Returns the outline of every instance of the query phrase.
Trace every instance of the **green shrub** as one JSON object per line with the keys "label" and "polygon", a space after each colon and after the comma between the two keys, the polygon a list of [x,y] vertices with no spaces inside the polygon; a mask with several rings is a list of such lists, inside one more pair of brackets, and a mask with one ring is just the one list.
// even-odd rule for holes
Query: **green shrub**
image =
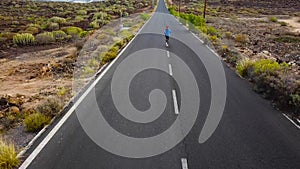
{"label": "green shrub", "polygon": [[21,34],[17,34],[14,36],[13,37],[13,43],[17,45],[30,45],[34,43],[35,39],[33,35],[29,33],[23,33]]}
{"label": "green shrub", "polygon": [[84,31],[80,32],[79,36],[82,37],[84,37],[88,35],[90,33],[87,31]]}
{"label": "green shrub", "polygon": [[55,38],[52,32],[43,32],[45,33],[41,33],[35,36],[35,39],[38,44],[49,44],[55,42]]}
{"label": "green shrub", "polygon": [[56,31],[53,31],[52,33],[55,39],[55,40],[59,41],[63,41],[63,40],[67,39],[67,35],[64,31],[60,30]]}
{"label": "green shrub", "polygon": [[35,132],[40,130],[41,129],[50,122],[51,118],[41,113],[33,113],[35,114],[31,114],[26,117],[25,116],[25,121],[26,131],[31,132]]}
{"label": "green shrub", "polygon": [[217,37],[221,37],[221,36],[218,30],[211,26],[207,26],[207,34],[217,36]]}
{"label": "green shrub", "polygon": [[274,38],[274,41],[278,42],[289,43],[300,43],[300,37],[293,36],[283,35],[285,36],[281,36]]}
{"label": "green shrub", "polygon": [[117,56],[117,52],[109,51],[108,52],[107,51],[102,59],[101,57],[101,64],[103,65],[111,61]]}
{"label": "green shrub", "polygon": [[26,28],[27,29],[23,32],[25,33],[29,33],[35,35],[33,34],[38,34],[40,32],[39,28],[35,27],[30,27]]}
{"label": "green shrub", "polygon": [[273,22],[277,22],[278,20],[275,16],[271,16],[270,18],[269,16],[269,21]]}
{"label": "green shrub", "polygon": [[253,67],[254,63],[252,60],[248,59],[243,59],[238,62],[236,67],[237,73],[243,77],[247,77],[250,69]]}
{"label": "green shrub", "polygon": [[47,115],[45,116],[53,117],[57,114],[59,113],[59,112],[62,108],[62,106],[60,102],[56,99],[50,98],[52,99],[47,99],[46,101],[39,105],[38,105],[36,109],[37,111],[38,112]]}
{"label": "green shrub", "polygon": [[142,13],[141,15],[140,13],[140,18],[144,20],[145,21],[149,19],[150,17],[150,15],[146,13]]}
{"label": "green shrub", "polygon": [[75,36],[80,37],[80,33],[81,34],[83,30],[81,28],[73,26],[68,26],[70,27],[65,27],[61,29],[67,34],[72,36],[73,37],[77,37]]}
{"label": "green shrub", "polygon": [[88,66],[85,66],[83,72],[84,74],[89,75],[87,74],[92,74],[96,71],[94,69]]}
{"label": "green shrub", "polygon": [[248,35],[244,34],[238,34],[235,39],[236,42],[244,44],[248,42],[249,38],[248,40]]}
{"label": "green shrub", "polygon": [[9,32],[1,32],[1,37],[6,39],[9,40],[13,40],[13,38],[16,34],[17,36],[17,33]]}
{"label": "green shrub", "polygon": [[66,23],[66,19],[61,17],[53,16],[55,17],[50,18],[49,21],[52,22],[60,24],[62,24]]}
{"label": "green shrub", "polygon": [[229,32],[225,32],[225,37],[228,39],[232,38],[232,33],[228,31]]}
{"label": "green shrub", "polygon": [[300,107],[300,95],[298,94],[291,94],[290,97],[290,102],[289,103],[294,106],[298,108]]}
{"label": "green shrub", "polygon": [[80,16],[76,16],[75,19],[75,21],[79,22],[84,20],[84,17],[79,15]]}
{"label": "green shrub", "polygon": [[120,36],[123,38],[125,38],[133,34],[131,33],[127,30],[123,30],[120,32]]}
{"label": "green shrub", "polygon": [[279,22],[280,25],[283,26],[287,26],[288,24],[287,23],[282,21],[283,22]]}
{"label": "green shrub", "polygon": [[100,28],[100,26],[98,22],[97,21],[97,20],[93,21],[89,24],[89,28],[90,27],[94,29],[96,29]]}
{"label": "green shrub", "polygon": [[13,143],[7,143],[2,139],[0,139],[0,168],[5,169],[12,169],[17,166],[18,166],[20,162],[18,158],[17,157],[17,153],[15,147]]}
{"label": "green shrub", "polygon": [[196,28],[200,31],[205,34],[207,34],[207,27],[205,26],[197,26]]}
{"label": "green shrub", "polygon": [[281,69],[281,65],[277,62],[273,60],[269,59],[262,59],[257,61],[256,61],[253,66],[254,70],[254,72],[256,75],[264,73],[269,74],[273,74],[277,71]]}
{"label": "green shrub", "polygon": [[87,13],[87,11],[85,10],[81,10],[77,11],[77,14],[80,15],[86,15]]}
{"label": "green shrub", "polygon": [[212,42],[217,42],[218,41],[218,37],[214,35],[210,35],[209,38]]}
{"label": "green shrub", "polygon": [[97,13],[94,13],[93,18],[93,20],[107,20],[105,19],[109,20],[110,18],[110,16],[105,12],[101,12]]}
{"label": "green shrub", "polygon": [[88,62],[88,66],[93,67],[98,67],[99,65],[98,61],[94,58],[90,59]]}
{"label": "green shrub", "polygon": [[46,26],[47,28],[48,29],[52,31],[55,30],[59,30],[59,28],[60,28],[58,23],[52,22],[51,22]]}

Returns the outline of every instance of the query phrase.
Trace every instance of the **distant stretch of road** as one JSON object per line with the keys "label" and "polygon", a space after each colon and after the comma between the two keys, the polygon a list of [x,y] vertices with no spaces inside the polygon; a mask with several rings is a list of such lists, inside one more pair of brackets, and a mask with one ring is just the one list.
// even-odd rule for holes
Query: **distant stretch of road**
{"label": "distant stretch of road", "polygon": [[[209,71],[214,69],[209,63],[221,63],[219,58],[197,38],[192,34],[172,16],[168,14],[164,1],[160,0],[155,13],[135,38],[117,59],[95,83],[91,90],[84,95],[76,108],[84,113],[78,118],[75,111],[61,122],[56,123],[51,132],[44,134],[29,151],[31,153],[21,168],[36,169],[187,169],[238,169],[242,168],[261,169],[295,169],[300,168],[300,131],[278,111],[273,108],[270,102],[265,100],[253,91],[249,83],[238,76],[224,64],[222,73],[214,73],[218,80],[220,76],[220,85],[210,79]],[[209,120],[208,113],[212,106],[220,106],[223,102],[217,99],[224,93],[223,88],[227,93],[223,115],[219,122],[217,116],[211,117],[212,128],[217,127],[209,139],[202,143],[198,143],[199,136],[205,125],[205,121]],[[152,66],[148,69],[136,74],[132,80],[128,89],[130,99],[126,99],[124,91],[112,89],[113,83],[117,86],[124,84],[129,77],[125,72],[118,77],[114,74],[122,66],[133,72],[134,66],[150,64]],[[147,111],[150,107],[154,109],[154,113],[161,113],[152,118],[137,114],[133,116],[119,113],[116,102],[129,109],[125,103],[131,103],[138,111]],[[184,139],[178,139],[186,132],[187,120],[181,116],[184,110],[194,106],[194,103],[200,103],[196,108],[198,115],[193,119],[195,123]],[[153,143],[153,147],[140,144],[121,143],[124,138],[146,141],[149,137],[168,132],[169,136],[164,140],[159,140],[162,144]],[[101,128],[91,130],[93,136],[100,138],[100,143],[90,137],[80,123],[88,122]],[[172,32],[169,48],[165,48],[163,31],[168,24]],[[100,110],[106,121],[100,122],[91,114]],[[197,85],[196,91],[192,88],[194,81],[189,79],[186,71],[191,71]],[[117,133],[116,137],[111,137],[111,130],[104,128],[107,122]],[[124,66],[124,62],[133,55],[138,57]],[[221,87],[222,75],[225,75],[227,84]],[[189,70],[180,65],[182,60],[188,66]],[[169,127],[175,122],[179,124],[176,128]],[[156,155],[146,155],[160,151],[165,151]],[[167,102],[164,106],[160,107],[163,100]],[[174,147],[169,146],[179,140]],[[158,66],[161,70],[150,68]],[[102,142],[109,145],[99,146]],[[215,96],[217,101],[211,102]],[[187,107],[183,104],[192,104]],[[159,148],[160,144],[166,147]],[[175,81],[181,81],[183,85]],[[116,151],[108,151],[112,148]],[[127,115],[132,119],[125,118]],[[111,91],[115,92],[113,97]],[[145,157],[140,159],[139,155]]]}

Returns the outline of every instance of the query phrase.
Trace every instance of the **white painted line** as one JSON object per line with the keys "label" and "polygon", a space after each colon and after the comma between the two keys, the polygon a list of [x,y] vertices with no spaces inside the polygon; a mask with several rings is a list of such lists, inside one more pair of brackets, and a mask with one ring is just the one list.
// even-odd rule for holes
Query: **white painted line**
{"label": "white painted line", "polygon": [[205,46],[213,53],[218,56],[220,56],[218,54],[207,45]]}
{"label": "white painted line", "polygon": [[17,158],[21,158],[24,154],[33,144],[40,136],[40,135],[46,131],[46,128],[50,125],[45,125],[47,126],[43,126],[45,127],[41,130],[39,132],[27,145],[22,151],[18,153]]}
{"label": "white painted line", "polygon": [[[23,150],[18,153],[17,158],[22,158],[22,157],[26,152],[34,143],[46,130],[56,119],[56,117],[52,118],[49,124],[43,127],[43,129],[39,131],[39,133],[27,144]],[[70,101],[61,109],[63,110],[74,101],[75,98],[79,96],[77,95],[81,93],[80,92],[78,93],[71,98]],[[98,75],[105,67],[106,69],[107,64],[107,63],[101,67],[95,75]],[[86,87],[85,85],[80,91]],[[87,83],[86,85],[88,85]]]}
{"label": "white painted line", "polygon": [[176,115],[180,114],[179,113],[178,104],[177,100],[176,91],[174,90],[172,90],[173,101],[174,105],[174,110]]}
{"label": "white painted line", "polygon": [[285,114],[283,113],[284,118],[285,117],[293,124],[299,129],[300,129],[300,126],[298,125],[290,118]]}
{"label": "white painted line", "polygon": [[187,160],[186,158],[181,158],[182,169],[188,169],[188,165]]}
{"label": "white painted line", "polygon": [[169,51],[167,51],[167,52],[167,56],[169,59],[170,55]]}
{"label": "white painted line", "polygon": [[170,63],[169,65],[169,73],[172,77],[173,76],[172,67]]}
{"label": "white painted line", "polygon": [[[22,164],[19,168],[20,169],[26,169],[32,162],[41,151],[56,133],[64,123],[71,115],[78,106],[82,101],[95,86],[99,81],[112,66],[120,56],[134,40],[136,37],[135,35],[134,37],[118,55],[98,77],[91,85],[83,94],[74,104],[70,109],[56,125],[49,133],[44,139],[29,156]],[[140,33],[141,31],[145,26],[151,19],[153,15],[149,18],[149,19],[142,27],[138,32],[136,35]]]}

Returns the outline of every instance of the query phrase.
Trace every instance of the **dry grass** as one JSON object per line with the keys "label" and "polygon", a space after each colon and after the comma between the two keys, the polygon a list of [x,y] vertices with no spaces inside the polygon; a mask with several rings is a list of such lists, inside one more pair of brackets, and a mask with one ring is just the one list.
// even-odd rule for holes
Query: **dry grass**
{"label": "dry grass", "polygon": [[14,144],[5,142],[1,137],[0,140],[0,168],[3,169],[11,169],[18,165],[19,165],[20,162],[18,158],[17,157],[17,153]]}

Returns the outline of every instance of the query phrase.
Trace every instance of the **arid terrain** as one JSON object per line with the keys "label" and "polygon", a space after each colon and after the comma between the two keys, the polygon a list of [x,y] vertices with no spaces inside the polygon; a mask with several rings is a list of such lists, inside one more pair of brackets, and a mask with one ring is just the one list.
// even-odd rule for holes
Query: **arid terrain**
{"label": "arid terrain", "polygon": [[[36,134],[41,128],[49,123],[51,118],[58,116],[62,109],[70,100],[94,75],[101,67],[113,59],[117,54],[120,49],[124,47],[149,17],[152,11],[149,0],[139,0],[132,2],[121,2],[117,3],[113,0],[106,2],[98,2],[86,4],[78,4],[59,2],[38,2],[10,0],[8,1],[0,1],[0,97],[0,135],[6,142],[10,142],[16,147],[16,152],[20,152]],[[27,39],[21,42],[31,42],[24,44],[15,42],[14,37],[19,34],[30,34],[34,36],[35,41],[26,41]],[[62,37],[57,39],[56,38],[55,32],[59,32]],[[74,80],[77,81],[76,89],[73,88]],[[122,23],[119,18],[122,16]],[[120,7],[122,13],[120,16]]]}
{"label": "arid terrain", "polygon": [[[299,110],[300,92],[300,77],[299,73],[300,59],[300,1],[294,0],[285,1],[281,0],[268,1],[266,0],[241,0],[239,1],[229,0],[222,1],[208,1],[206,13],[206,26],[196,25],[197,30],[189,26],[194,31],[202,37],[206,38],[211,42],[208,42],[228,64],[240,74],[252,82],[254,90],[261,94],[265,98],[272,100],[272,105],[293,117],[295,122],[299,124],[300,108]],[[179,0],[173,0],[168,2],[173,11],[179,11],[179,4],[182,19],[188,20],[193,16],[203,16],[203,10],[204,4],[201,2],[183,2],[179,3]],[[261,70],[253,71],[253,67]],[[264,61],[269,63],[259,63]],[[175,15],[180,16],[176,12]]]}

